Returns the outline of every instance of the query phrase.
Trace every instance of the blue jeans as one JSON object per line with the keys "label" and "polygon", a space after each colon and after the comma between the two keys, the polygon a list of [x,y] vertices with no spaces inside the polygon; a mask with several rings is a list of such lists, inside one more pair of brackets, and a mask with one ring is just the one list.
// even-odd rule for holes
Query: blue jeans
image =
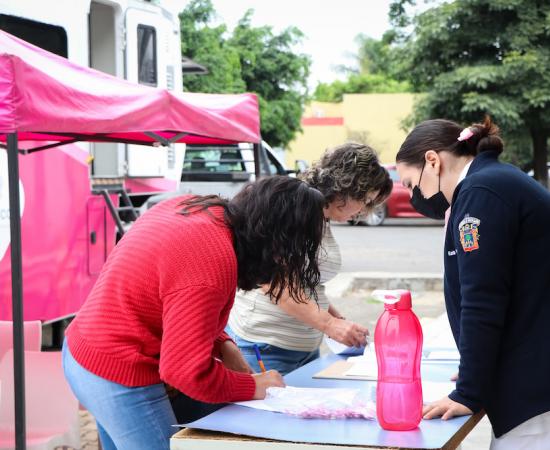
{"label": "blue jeans", "polygon": [[103,450],[169,450],[169,439],[177,430],[171,426],[177,423],[163,383],[141,387],[129,387],[109,381],[90,372],[78,364],[71,354],[65,339],[63,346],[63,364],[65,375],[73,392],[83,406],[95,417]]}
{"label": "blue jeans", "polygon": [[228,325],[224,331],[232,338],[239,348],[244,357],[253,370],[257,372],[261,372],[254,349],[254,343],[258,346],[262,359],[267,370],[276,370],[283,375],[285,375],[294,370],[318,358],[320,353],[318,349],[311,352],[298,351],[290,350],[264,343],[247,341],[241,338],[233,332]]}

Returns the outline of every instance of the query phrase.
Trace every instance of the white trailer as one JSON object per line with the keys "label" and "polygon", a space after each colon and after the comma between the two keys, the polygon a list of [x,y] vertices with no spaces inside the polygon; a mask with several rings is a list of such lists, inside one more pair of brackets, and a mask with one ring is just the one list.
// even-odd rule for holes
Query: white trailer
{"label": "white trailer", "polygon": [[[182,62],[179,20],[172,1],[118,0],[0,0],[0,28],[35,45],[65,57],[72,61],[134,82],[178,91],[182,91]],[[178,189],[185,146],[181,144],[160,149],[115,143],[77,144],[90,153],[90,167],[91,179],[124,179],[124,184],[131,196]]]}

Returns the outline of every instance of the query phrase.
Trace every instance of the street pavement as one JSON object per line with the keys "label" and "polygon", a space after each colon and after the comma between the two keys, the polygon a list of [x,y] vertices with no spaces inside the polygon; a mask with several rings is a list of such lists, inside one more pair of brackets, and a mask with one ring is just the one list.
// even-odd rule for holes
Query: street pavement
{"label": "street pavement", "polygon": [[427,219],[389,219],[382,225],[377,227],[363,226],[353,226],[346,224],[332,223],[331,228],[335,238],[340,247],[342,255],[342,272],[420,272],[443,273],[443,254],[444,230],[442,222],[438,222]]}

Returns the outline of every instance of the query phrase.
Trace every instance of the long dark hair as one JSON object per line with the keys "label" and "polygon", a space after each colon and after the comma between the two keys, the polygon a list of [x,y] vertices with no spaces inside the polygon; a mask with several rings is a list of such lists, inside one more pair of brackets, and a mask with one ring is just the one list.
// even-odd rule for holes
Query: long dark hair
{"label": "long dark hair", "polygon": [[323,208],[325,203],[324,196],[317,190],[300,180],[283,176],[273,176],[248,184],[231,201],[215,196],[202,196],[192,197],[182,202],[181,214],[187,215],[216,206],[224,208],[224,221],[232,229],[238,266],[238,288],[245,290],[252,290],[263,284],[271,284],[268,293],[275,302],[279,301],[285,289],[288,289],[292,299],[298,302],[306,301],[303,295],[317,299],[316,288],[321,280],[317,259],[317,255],[324,232],[324,221]]}
{"label": "long dark hair", "polygon": [[503,142],[499,135],[499,129],[487,115],[482,123],[475,123],[469,126],[472,136],[464,140],[457,140],[464,128],[455,122],[443,119],[428,120],[417,125],[404,141],[396,157],[396,161],[419,167],[424,165],[425,154],[429,149],[437,152],[448,151],[458,156],[475,156],[484,151],[495,151],[502,154],[503,148]]}
{"label": "long dark hair", "polygon": [[326,150],[320,160],[315,163],[303,176],[304,181],[322,192],[328,204],[336,199],[345,200],[349,198],[360,201],[367,201],[368,193],[378,191],[377,197],[366,207],[371,208],[384,202],[391,193],[393,185],[388,172],[380,163],[375,151],[367,145],[350,142]]}

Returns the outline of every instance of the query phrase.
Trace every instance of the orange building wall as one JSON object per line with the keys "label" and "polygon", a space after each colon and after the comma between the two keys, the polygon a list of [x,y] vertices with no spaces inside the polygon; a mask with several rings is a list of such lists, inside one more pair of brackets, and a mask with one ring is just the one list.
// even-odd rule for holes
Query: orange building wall
{"label": "orange building wall", "polygon": [[286,152],[286,160],[289,167],[294,167],[294,161],[300,159],[306,161],[310,164],[319,159],[325,149],[351,140],[366,143],[373,147],[377,151],[382,162],[387,163],[393,162],[400,145],[406,136],[405,132],[402,128],[402,122],[413,110],[414,94],[404,93],[397,94],[345,94],[341,103],[313,102],[306,107],[302,120],[303,131],[290,143]]}

